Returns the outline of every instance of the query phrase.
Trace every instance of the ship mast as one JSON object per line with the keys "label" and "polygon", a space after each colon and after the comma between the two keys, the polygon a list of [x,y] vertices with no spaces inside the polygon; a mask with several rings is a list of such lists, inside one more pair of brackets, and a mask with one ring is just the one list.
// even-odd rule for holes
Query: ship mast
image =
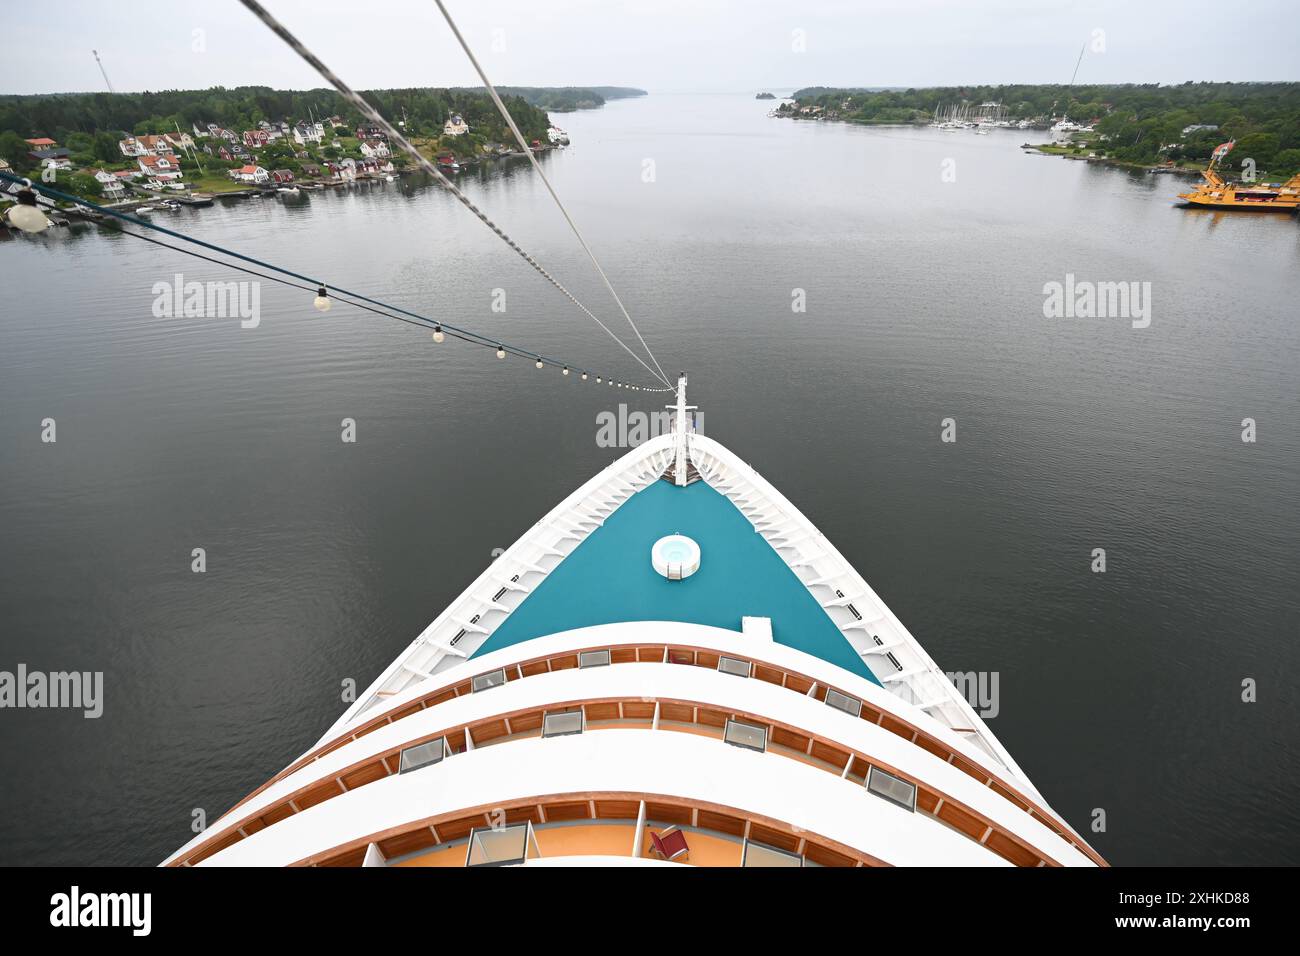
{"label": "ship mast", "polygon": [[688,456],[688,442],[687,411],[694,410],[698,407],[686,404],[687,375],[684,371],[679,374],[677,385],[677,399],[675,404],[666,407],[675,412],[674,426],[675,442],[674,481],[677,486],[683,487],[687,486]]}

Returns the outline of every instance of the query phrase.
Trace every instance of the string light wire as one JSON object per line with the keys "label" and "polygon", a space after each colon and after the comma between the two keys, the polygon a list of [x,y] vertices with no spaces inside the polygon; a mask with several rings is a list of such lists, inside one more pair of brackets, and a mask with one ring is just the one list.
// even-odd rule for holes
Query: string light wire
{"label": "string light wire", "polygon": [[475,69],[498,110],[508,125],[518,144],[528,157],[535,171],[542,181],[622,313],[659,373],[659,377],[667,383],[668,379],[657,359],[643,337],[598,260],[564,205],[518,126],[448,11],[442,0],[435,0],[436,4],[467,57]]}
{"label": "string light wire", "polygon": [[[0,181],[16,183],[38,191],[50,199],[67,201],[122,221],[160,233],[278,274],[274,275],[256,271],[236,262],[224,261],[202,253],[123,229],[120,234],[148,242],[216,265],[314,294],[322,287],[328,289],[330,299],[385,317],[430,330],[441,329],[443,333],[468,343],[501,351],[560,368],[566,367],[590,374],[596,374],[581,364],[549,357],[519,346],[410,311],[239,252],[205,241],[108,207],[61,192],[42,183],[36,183],[0,169]],[[640,386],[642,391],[671,392],[671,387]]]}
{"label": "string light wire", "polygon": [[662,372],[652,368],[615,333],[499,227],[371,105],[336,75],[291,32],[255,0],[239,0],[242,4],[310,65],[365,117],[379,128],[417,162],[421,169],[432,176],[446,189],[552,285],[567,297],[613,339],[653,376],[668,386],[672,384]]}

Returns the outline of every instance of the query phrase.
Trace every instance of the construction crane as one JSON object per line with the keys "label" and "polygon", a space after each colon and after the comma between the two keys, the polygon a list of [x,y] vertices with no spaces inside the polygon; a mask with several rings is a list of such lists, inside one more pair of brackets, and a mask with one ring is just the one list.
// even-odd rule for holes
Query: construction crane
{"label": "construction crane", "polygon": [[116,93],[99,56],[97,50],[92,50],[95,59],[110,93]]}

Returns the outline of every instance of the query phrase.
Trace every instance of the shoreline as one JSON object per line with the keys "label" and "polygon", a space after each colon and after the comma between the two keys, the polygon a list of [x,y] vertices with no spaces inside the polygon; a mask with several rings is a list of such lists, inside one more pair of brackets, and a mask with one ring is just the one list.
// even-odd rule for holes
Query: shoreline
{"label": "shoreline", "polygon": [[[372,185],[376,183],[399,183],[403,177],[425,176],[433,182],[421,168],[403,166],[388,173],[363,173],[352,179],[342,180],[317,178],[298,180],[285,184],[243,184],[230,181],[230,188],[219,189],[149,190],[134,187],[137,193],[147,193],[114,202],[93,198],[72,202],[61,199],[46,211],[54,226],[70,226],[70,220],[87,223],[106,225],[115,219],[84,204],[91,201],[101,209],[133,214],[142,207],[157,207],[170,200],[192,209],[208,208],[223,200],[227,206],[233,201],[280,195],[282,189],[295,188],[301,192],[320,192],[328,190],[343,190],[360,185]],[[526,160],[526,153],[517,150],[506,153],[484,155],[464,162],[459,171],[443,171],[453,180],[461,174],[502,161]],[[562,147],[547,145],[533,151],[544,152]]]}
{"label": "shoreline", "polygon": [[[1034,144],[1026,142],[1019,145],[1022,152],[1082,161],[1114,168],[1145,172],[1149,174],[1170,174],[1192,179],[1199,178],[1202,166],[1198,165],[1185,165],[1171,166],[1139,163],[1090,154],[1077,154],[1073,152],[1074,146],[1088,146],[1084,143],[1064,145],[1049,143]],[[816,122],[834,122],[870,128],[911,129],[915,130],[935,128],[929,123],[899,122],[880,122],[832,117],[817,117],[810,120]],[[774,110],[767,115],[773,118],[809,121],[808,118],[781,114]],[[999,127],[1003,131],[1019,131],[1020,127]],[[1035,128],[1026,126],[1027,131]]]}
{"label": "shoreline", "polygon": [[1092,164],[1133,171],[1140,171],[1150,174],[1168,174],[1190,179],[1200,178],[1201,166],[1174,166],[1154,165],[1131,162],[1093,154],[1075,154],[1071,147],[1052,144],[1031,144],[1027,142],[1020,145],[1021,152],[1085,162]]}

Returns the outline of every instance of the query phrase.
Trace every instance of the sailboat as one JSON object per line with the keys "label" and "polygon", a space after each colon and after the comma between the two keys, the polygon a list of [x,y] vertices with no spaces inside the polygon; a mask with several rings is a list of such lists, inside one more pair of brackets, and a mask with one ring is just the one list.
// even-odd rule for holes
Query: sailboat
{"label": "sailboat", "polygon": [[671,426],[588,479],[498,557],[412,641],[314,744],[167,859],[167,866],[890,866],[894,865],[1095,866],[1106,863],[1048,803],[958,689],[835,546],[799,509],[735,452],[701,433],[683,372],[668,414]]}

